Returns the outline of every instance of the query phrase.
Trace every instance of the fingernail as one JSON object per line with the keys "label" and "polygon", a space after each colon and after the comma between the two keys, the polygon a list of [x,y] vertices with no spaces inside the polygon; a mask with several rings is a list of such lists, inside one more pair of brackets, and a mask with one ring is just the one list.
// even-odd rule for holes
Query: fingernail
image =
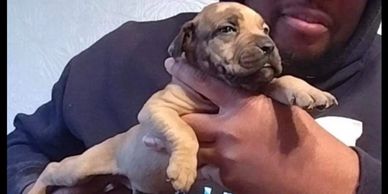
{"label": "fingernail", "polygon": [[111,183],[109,183],[109,184],[105,186],[104,191],[105,192],[107,193],[108,192],[114,189],[115,188],[113,184]]}
{"label": "fingernail", "polygon": [[166,60],[164,64],[165,67],[168,73],[171,74],[171,70],[173,65],[174,65],[175,61],[173,58],[170,58],[166,59]]}

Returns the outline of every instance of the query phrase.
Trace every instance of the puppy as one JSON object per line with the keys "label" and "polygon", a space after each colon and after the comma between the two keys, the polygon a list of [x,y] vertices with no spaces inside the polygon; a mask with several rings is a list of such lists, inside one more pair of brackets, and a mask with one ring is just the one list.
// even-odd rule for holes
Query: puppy
{"label": "puppy", "polygon": [[[38,179],[29,193],[34,194],[44,194],[48,185],[72,186],[89,176],[103,174],[118,174],[127,176],[129,181],[124,183],[136,193],[140,192],[158,194],[171,193],[175,191],[189,191],[197,176],[197,152],[199,147],[197,139],[192,128],[179,117],[183,115],[195,112],[217,112],[218,108],[194,91],[173,78],[171,82],[162,90],[154,94],[144,105],[138,116],[139,124],[133,127],[126,132],[110,138],[79,155],[66,158],[62,161],[49,163]],[[206,7],[192,20],[184,24],[169,48],[169,54],[177,60],[186,60],[188,64],[224,81],[233,87],[238,87],[255,92],[262,92],[285,104],[295,104],[302,107],[309,108],[322,107],[326,108],[337,103],[334,97],[328,93],[316,89],[299,79],[289,76],[283,76],[276,78],[282,71],[281,60],[277,49],[269,36],[269,28],[261,16],[251,9],[238,3],[215,3]],[[158,152],[153,149],[166,149],[166,152]]]}

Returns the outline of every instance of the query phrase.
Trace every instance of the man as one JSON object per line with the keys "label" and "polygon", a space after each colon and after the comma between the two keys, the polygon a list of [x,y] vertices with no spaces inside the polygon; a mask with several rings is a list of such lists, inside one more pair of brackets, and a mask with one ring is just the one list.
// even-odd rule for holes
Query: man
{"label": "man", "polygon": [[[309,0],[247,0],[242,2],[260,12],[271,28],[271,34],[283,57],[285,73],[303,78],[308,82],[335,95],[339,101],[339,106],[324,112],[311,113],[312,117],[296,107],[287,108],[262,96],[248,96],[242,91],[237,92],[211,79],[202,80],[192,75],[193,69],[173,65],[167,60],[169,72],[210,98],[225,111],[225,115],[202,115],[194,114],[185,116],[186,121],[193,125],[201,142],[208,142],[200,149],[200,162],[212,163],[220,167],[223,183],[235,193],[380,193],[381,149],[381,88],[381,39],[376,33],[380,20],[381,2],[377,0],[335,0],[329,1]],[[136,123],[136,116],[142,105],[152,93],[164,86],[170,78],[161,65],[167,57],[167,47],[183,23],[192,18],[195,14],[182,14],[163,21],[143,23],[129,22],[104,37],[92,46],[71,60],[53,89],[51,101],[41,107],[32,115],[19,114],[15,119],[15,131],[8,136],[8,162],[7,167],[8,193],[21,193],[32,184],[49,161],[56,161],[68,156],[77,154],[109,137],[126,130]],[[352,149],[340,143],[322,129],[313,119],[325,116],[340,116],[360,120],[363,124],[363,133]],[[53,193],[94,193],[106,189],[107,183],[115,183],[119,177],[101,176],[72,188],[58,188]],[[222,97],[229,103],[219,103],[215,100]],[[116,187],[111,192],[121,192],[123,187]],[[229,102],[237,100],[242,102],[239,106]],[[223,97],[214,92],[224,92]],[[233,100],[226,94],[233,94]]]}

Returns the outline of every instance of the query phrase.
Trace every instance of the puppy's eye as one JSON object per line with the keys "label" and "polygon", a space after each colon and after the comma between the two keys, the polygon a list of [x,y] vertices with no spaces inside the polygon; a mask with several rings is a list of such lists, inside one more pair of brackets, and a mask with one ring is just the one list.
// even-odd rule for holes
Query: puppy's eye
{"label": "puppy's eye", "polygon": [[265,34],[269,34],[270,30],[268,26],[264,26],[263,29],[263,30]]}
{"label": "puppy's eye", "polygon": [[232,26],[225,26],[220,28],[219,27],[218,32],[223,33],[227,33],[236,32],[236,28]]}

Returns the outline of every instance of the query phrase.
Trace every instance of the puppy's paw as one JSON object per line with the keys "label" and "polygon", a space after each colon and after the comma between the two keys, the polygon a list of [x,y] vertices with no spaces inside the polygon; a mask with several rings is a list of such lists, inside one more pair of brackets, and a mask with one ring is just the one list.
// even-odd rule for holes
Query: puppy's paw
{"label": "puppy's paw", "polygon": [[307,90],[301,89],[292,92],[291,93],[288,97],[289,103],[292,105],[296,105],[303,108],[311,110],[316,108],[321,110],[326,109],[334,105],[338,105],[338,103],[335,97],[329,93],[312,87],[308,88],[305,89]]}
{"label": "puppy's paw", "polygon": [[311,110],[315,108],[320,109],[326,109],[334,105],[339,105],[335,97],[329,93],[318,89],[309,84],[303,80],[292,76],[282,76],[272,81],[266,88],[265,93],[270,96],[274,99],[282,103],[289,105],[296,105],[303,108]]}
{"label": "puppy's paw", "polygon": [[170,181],[173,187],[176,191],[183,192],[188,192],[190,189],[196,178],[197,174],[197,162],[195,157],[182,157],[178,158],[174,157],[172,157],[171,156],[169,165],[167,169],[167,180]]}

